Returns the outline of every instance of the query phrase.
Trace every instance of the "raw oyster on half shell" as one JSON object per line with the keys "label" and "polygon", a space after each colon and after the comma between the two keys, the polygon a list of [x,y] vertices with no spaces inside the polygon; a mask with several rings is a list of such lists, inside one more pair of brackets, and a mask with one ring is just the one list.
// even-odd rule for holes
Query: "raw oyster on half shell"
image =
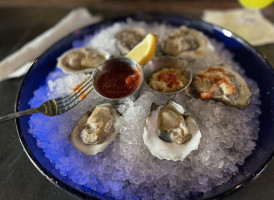
{"label": "raw oyster on half shell", "polygon": [[184,160],[190,153],[192,151],[198,148],[199,142],[200,144],[201,133],[195,121],[185,113],[185,111],[183,107],[172,100],[169,100],[166,105],[159,106],[149,114],[146,120],[146,125],[144,129],[143,138],[145,144],[149,150],[152,154],[160,159],[173,160],[173,161]]}
{"label": "raw oyster on half shell", "polygon": [[58,59],[57,67],[61,68],[63,72],[68,73],[91,72],[95,70],[98,66],[106,60],[110,58],[110,54],[106,52],[100,51],[96,49],[89,47],[83,47],[81,48],[77,48],[67,51],[63,54]]}
{"label": "raw oyster on half shell", "polygon": [[141,28],[128,28],[120,31],[115,35],[116,41],[117,39],[116,44],[118,49],[122,55],[126,55],[129,51],[144,39],[145,35],[145,30]]}
{"label": "raw oyster on half shell", "polygon": [[197,30],[189,28],[185,26],[181,26],[181,27],[169,31],[165,34],[163,39],[160,44],[160,50],[164,55],[168,55],[173,56],[184,58],[191,60],[200,58],[204,58],[204,57],[209,55],[215,51],[208,38],[201,32]]}
{"label": "raw oyster on half shell", "polygon": [[93,112],[88,112],[82,116],[74,127],[70,136],[70,140],[74,147],[78,149],[81,152],[87,155],[94,155],[101,152],[105,150],[109,144],[113,142],[118,133],[120,129],[120,117],[116,110],[115,110],[111,104],[107,103],[106,104],[102,104],[96,107]]}
{"label": "raw oyster on half shell", "polygon": [[226,104],[230,105],[239,109],[243,109],[247,107],[249,103],[251,95],[251,92],[247,84],[243,78],[237,73],[227,67],[219,66],[214,66],[199,72],[194,76],[191,84],[186,90],[186,94],[192,97],[199,98],[203,100],[207,100],[211,99],[222,102]]}

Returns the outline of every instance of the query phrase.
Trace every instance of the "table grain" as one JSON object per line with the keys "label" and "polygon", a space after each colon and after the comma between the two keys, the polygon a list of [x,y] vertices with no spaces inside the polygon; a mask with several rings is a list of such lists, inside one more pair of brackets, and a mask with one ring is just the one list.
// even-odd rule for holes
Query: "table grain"
{"label": "table grain", "polygon": [[[78,199],[58,188],[47,180],[33,165],[26,155],[19,141],[14,120],[0,124],[0,200],[11,200],[15,199],[28,200],[47,200],[52,199],[63,200],[73,200]],[[55,8],[49,8],[45,7],[41,8],[21,7],[2,8],[0,10],[0,60],[4,58],[38,35],[54,25],[72,9],[63,7]],[[226,198],[226,200],[255,200],[260,199],[269,200],[274,199],[274,162],[273,159],[268,166],[257,179],[246,187]],[[22,81],[23,77],[0,82],[0,115],[12,113],[15,109],[16,97]],[[272,66],[274,66],[274,44],[255,47],[255,48],[265,56]],[[91,8],[91,12],[97,14],[101,15],[106,18],[110,18],[120,15],[130,14],[127,9],[123,13],[112,10],[108,13],[106,10]],[[189,11],[182,13],[186,16],[196,18],[200,18],[202,11]],[[266,12],[265,15],[274,23],[274,12]]]}

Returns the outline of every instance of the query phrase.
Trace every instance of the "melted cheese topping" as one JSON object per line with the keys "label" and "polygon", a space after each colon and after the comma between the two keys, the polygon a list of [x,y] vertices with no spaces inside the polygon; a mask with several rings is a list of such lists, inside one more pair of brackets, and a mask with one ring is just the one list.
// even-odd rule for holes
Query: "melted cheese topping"
{"label": "melted cheese topping", "polygon": [[[199,79],[196,84],[200,90],[200,98],[204,100],[209,99],[213,98],[211,97],[216,97],[224,95],[224,96],[228,97],[228,96],[232,97],[236,97],[237,93],[237,87],[230,76],[227,74],[225,72],[221,67],[212,67],[196,75],[196,80]],[[203,84],[203,86],[199,87],[199,86]]]}

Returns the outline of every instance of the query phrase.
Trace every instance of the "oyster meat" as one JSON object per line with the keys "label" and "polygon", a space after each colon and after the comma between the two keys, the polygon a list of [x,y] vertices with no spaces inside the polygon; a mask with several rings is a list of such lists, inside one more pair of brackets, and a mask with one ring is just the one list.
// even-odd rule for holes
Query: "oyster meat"
{"label": "oyster meat", "polygon": [[74,127],[70,136],[70,140],[74,147],[77,148],[81,152],[87,155],[94,155],[101,152],[105,150],[109,144],[113,142],[120,129],[120,118],[118,114],[111,104],[107,103],[106,104],[102,104],[96,107],[92,113],[88,112],[82,116]]}
{"label": "oyster meat", "polygon": [[238,74],[229,68],[221,66],[214,66],[199,72],[194,76],[191,85],[186,90],[186,94],[192,97],[199,98],[203,100],[207,100],[211,99],[222,102],[226,104],[230,105],[239,109],[243,109],[247,107],[250,100],[251,92],[247,84],[243,78]]}
{"label": "oyster meat", "polygon": [[77,48],[70,50],[66,52],[61,56],[58,59],[57,67],[61,68],[63,72],[68,73],[87,72],[91,72],[95,70],[98,66],[106,60],[110,58],[110,54],[106,52],[96,50],[96,49],[89,47],[84,47],[82,48]]}
{"label": "oyster meat", "polygon": [[181,27],[169,31],[165,34],[163,39],[161,43],[160,44],[160,51],[165,55],[175,56],[192,60],[193,59],[203,58],[208,55],[214,52],[215,51],[208,38],[201,32],[194,29],[189,28],[185,26],[181,26]]}
{"label": "oyster meat", "polygon": [[129,29],[124,29],[119,32],[115,35],[116,41],[117,39],[116,43],[117,47],[122,55],[126,55],[129,51],[144,39],[145,35],[145,30],[141,28],[127,28]]}
{"label": "oyster meat", "polygon": [[184,160],[190,153],[192,151],[198,148],[199,142],[200,144],[201,133],[195,121],[185,113],[185,111],[183,107],[172,100],[169,100],[166,105],[159,106],[149,114],[146,120],[146,125],[144,129],[143,138],[145,144],[148,148],[152,154],[160,159],[173,160],[173,161]]}

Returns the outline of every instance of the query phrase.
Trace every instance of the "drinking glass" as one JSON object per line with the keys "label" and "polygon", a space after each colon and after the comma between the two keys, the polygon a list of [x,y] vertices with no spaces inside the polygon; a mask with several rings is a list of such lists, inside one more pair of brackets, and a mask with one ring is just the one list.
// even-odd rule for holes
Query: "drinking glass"
{"label": "drinking glass", "polygon": [[255,39],[262,37],[263,32],[260,28],[260,22],[258,19],[262,18],[262,15],[260,10],[270,5],[274,0],[238,0],[239,2],[245,9],[242,15],[239,20],[237,33],[244,38],[249,38],[250,40]]}

